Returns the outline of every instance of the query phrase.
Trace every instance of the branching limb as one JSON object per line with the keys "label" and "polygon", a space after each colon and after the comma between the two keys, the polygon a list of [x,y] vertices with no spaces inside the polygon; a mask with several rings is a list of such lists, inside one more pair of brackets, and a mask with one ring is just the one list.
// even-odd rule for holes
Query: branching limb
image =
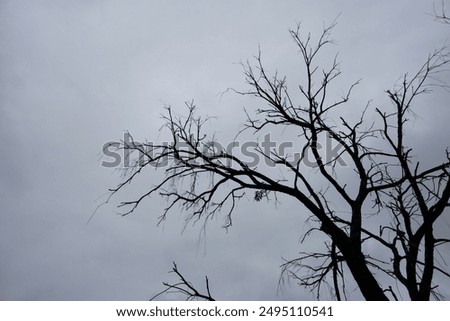
{"label": "branching limb", "polygon": [[167,294],[176,293],[180,293],[186,296],[186,300],[190,301],[195,300],[215,301],[211,294],[210,290],[209,281],[207,275],[205,278],[206,293],[202,293],[194,287],[194,285],[185,278],[178,269],[178,268],[175,262],[173,262],[173,269],[168,273],[175,273],[179,279],[179,282],[173,283],[163,282],[165,289],[152,297],[150,301],[154,300],[163,295]]}

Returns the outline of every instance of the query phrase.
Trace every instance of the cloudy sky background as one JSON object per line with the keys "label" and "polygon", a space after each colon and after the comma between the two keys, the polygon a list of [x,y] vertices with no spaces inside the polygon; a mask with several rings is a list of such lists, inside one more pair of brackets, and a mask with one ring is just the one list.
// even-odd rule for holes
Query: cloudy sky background
{"label": "cloudy sky background", "polygon": [[[390,88],[406,72],[416,71],[430,52],[449,42],[450,28],[432,20],[432,1],[281,1],[0,1],[0,136],[3,142],[0,157],[0,300],[146,300],[162,288],[162,280],[175,280],[167,274],[173,260],[191,280],[201,284],[204,274],[210,277],[213,294],[220,300],[275,300],[312,299],[312,294],[292,284],[280,292],[277,288],[282,258],[294,258],[300,249],[299,238],[309,228],[303,224],[308,214],[296,203],[282,197],[277,209],[273,204],[243,200],[236,211],[233,227],[226,233],[220,219],[210,222],[206,235],[200,237],[200,226],[189,227],[183,234],[183,213],[174,213],[163,226],[155,226],[165,204],[158,196],[150,198],[133,215],[119,217],[115,205],[154,183],[160,174],[156,172],[96,212],[90,223],[86,224],[95,209],[104,199],[104,193],[121,181],[117,171],[101,167],[101,150],[104,143],[121,139],[128,129],[137,140],[156,140],[162,123],[159,116],[165,103],[182,112],[184,101],[194,99],[203,114],[219,116],[212,126],[219,137],[232,138],[244,120],[243,107],[251,108],[256,103],[232,94],[219,95],[229,87],[245,89],[240,62],[252,57],[261,48],[266,66],[273,71],[277,69],[295,80],[301,69],[296,55],[297,51],[287,31],[301,21],[304,29],[318,35],[324,25],[339,17],[333,36],[337,43],[330,49],[330,58],[337,50],[342,63],[342,89],[352,82],[362,78],[351,106],[344,114],[354,114],[372,98],[374,107],[389,104],[383,91]],[[424,100],[409,140],[428,161],[442,159],[442,151],[448,144],[450,111],[447,92],[440,91]],[[445,286],[440,290],[450,298],[450,289]]]}

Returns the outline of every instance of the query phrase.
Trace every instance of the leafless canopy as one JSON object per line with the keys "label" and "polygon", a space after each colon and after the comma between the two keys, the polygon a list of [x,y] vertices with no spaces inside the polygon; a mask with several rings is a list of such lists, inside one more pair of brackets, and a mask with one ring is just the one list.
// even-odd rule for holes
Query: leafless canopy
{"label": "leafless canopy", "polygon": [[[396,299],[402,294],[408,293],[411,300],[429,300],[432,295],[439,298],[433,278],[437,273],[450,276],[439,262],[438,247],[447,243],[448,239],[437,237],[433,228],[440,217],[448,212],[450,193],[450,153],[443,152],[441,161],[427,167],[415,158],[414,151],[405,144],[408,118],[414,115],[412,110],[417,97],[439,86],[438,74],[449,61],[448,52],[444,49],[432,52],[415,74],[404,76],[398,85],[386,92],[392,104],[388,109],[375,109],[376,119],[367,119],[368,105],[361,109],[361,116],[356,120],[339,117],[341,109],[348,105],[352,91],[358,83],[349,86],[342,96],[336,98],[329,95],[341,73],[338,60],[332,57],[327,68],[318,66],[319,55],[326,52],[331,42],[330,34],[335,24],[325,29],[315,42],[310,35],[303,36],[300,27],[290,31],[301,58],[305,79],[294,94],[288,90],[286,78],[271,74],[264,68],[260,52],[253,63],[243,63],[245,78],[249,87],[249,91],[234,91],[240,94],[255,97],[264,106],[254,111],[246,111],[247,119],[243,130],[255,134],[281,126],[287,126],[295,131],[301,157],[294,161],[290,156],[255,148],[261,156],[273,162],[284,174],[280,177],[257,166],[250,166],[239,157],[223,150],[217,151],[210,148],[211,138],[201,130],[206,120],[196,115],[196,108],[193,102],[187,104],[187,115],[177,117],[169,106],[164,115],[165,127],[172,135],[172,145],[125,143],[120,148],[131,151],[137,151],[144,156],[127,171],[124,181],[111,191],[112,196],[126,187],[148,166],[161,167],[167,161],[164,179],[146,191],[137,199],[120,203],[125,215],[132,213],[146,197],[157,192],[168,199],[168,205],[160,220],[164,220],[172,208],[179,206],[185,211],[187,221],[205,220],[221,212],[225,218],[225,227],[231,226],[233,210],[246,191],[252,191],[256,201],[270,194],[282,193],[299,201],[299,212],[306,208],[317,226],[311,232],[318,231],[326,236],[326,250],[322,253],[302,251],[297,259],[286,261],[282,268],[284,275],[292,277],[319,294],[322,286],[329,286],[338,300],[346,298],[346,280],[353,280],[366,300]],[[326,137],[342,147],[341,153],[328,160],[318,145]],[[355,175],[349,180],[339,164],[343,159]],[[179,289],[190,298],[197,295],[176,285],[166,284],[168,290]],[[311,168],[304,165],[305,155],[312,155],[315,165]],[[365,243],[380,250],[370,254],[364,250]],[[331,196],[340,199],[338,207],[329,200]],[[314,181],[309,177],[312,170],[315,176]],[[369,221],[374,215],[376,224]]]}

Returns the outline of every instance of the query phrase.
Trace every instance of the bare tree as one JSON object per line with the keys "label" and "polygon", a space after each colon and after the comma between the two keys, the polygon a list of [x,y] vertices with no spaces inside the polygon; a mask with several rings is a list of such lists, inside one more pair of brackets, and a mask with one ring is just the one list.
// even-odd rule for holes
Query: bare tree
{"label": "bare tree", "polygon": [[[338,300],[347,298],[345,282],[353,280],[366,300],[397,300],[401,294],[408,293],[411,300],[427,300],[440,297],[433,279],[437,272],[450,277],[439,261],[438,248],[450,240],[436,236],[434,226],[449,207],[450,189],[450,153],[445,151],[442,161],[427,167],[415,157],[413,149],[406,144],[408,118],[414,115],[413,106],[418,96],[429,92],[436,86],[445,86],[437,80],[438,74],[449,62],[449,53],[444,49],[432,52],[415,74],[403,76],[400,83],[386,93],[392,103],[388,110],[374,109],[377,119],[371,120],[366,116],[371,107],[368,103],[356,121],[339,116],[341,109],[348,105],[352,91],[358,83],[351,84],[342,97],[330,97],[334,84],[341,74],[339,62],[336,57],[330,60],[329,68],[319,68],[318,57],[332,42],[330,36],[334,24],[324,30],[315,42],[310,35],[302,36],[300,26],[290,32],[301,57],[304,70],[305,82],[299,86],[295,96],[288,90],[286,78],[268,72],[264,67],[260,52],[255,58],[255,63],[243,64],[245,78],[249,87],[247,91],[233,91],[241,95],[254,97],[265,106],[253,111],[245,111],[247,119],[241,133],[250,131],[254,136],[272,128],[288,127],[295,131],[300,158],[255,146],[255,153],[269,161],[282,172],[282,176],[261,166],[251,166],[237,155],[222,149],[213,148],[212,138],[203,132],[202,127],[207,120],[196,115],[196,108],[193,102],[187,103],[187,115],[175,116],[171,107],[167,107],[164,116],[165,126],[172,138],[172,144],[125,142],[120,147],[128,151],[138,151],[141,157],[126,169],[125,178],[116,188],[111,189],[111,196],[122,190],[149,166],[164,167],[166,177],[134,200],[122,202],[119,206],[125,209],[123,215],[131,214],[150,194],[159,193],[168,200],[168,206],[159,218],[162,222],[171,210],[180,205],[186,213],[188,221],[205,220],[222,212],[225,218],[225,227],[231,226],[233,211],[245,192],[252,191],[254,200],[258,201],[269,195],[286,194],[299,202],[299,209],[304,208],[308,210],[315,225],[305,236],[317,231],[326,236],[324,252],[301,252],[299,257],[285,262],[282,267],[285,276],[291,277],[320,294],[321,287],[329,286]],[[320,146],[326,138],[341,146],[340,152],[330,158]],[[174,271],[189,290],[180,289],[178,284],[166,284],[168,290],[178,289],[190,298],[198,296],[174,267]],[[380,249],[375,253],[364,250],[365,246]],[[314,165],[305,164],[306,157],[312,157]],[[314,174],[314,180],[309,179],[312,170]],[[336,203],[329,199],[340,199]]]}

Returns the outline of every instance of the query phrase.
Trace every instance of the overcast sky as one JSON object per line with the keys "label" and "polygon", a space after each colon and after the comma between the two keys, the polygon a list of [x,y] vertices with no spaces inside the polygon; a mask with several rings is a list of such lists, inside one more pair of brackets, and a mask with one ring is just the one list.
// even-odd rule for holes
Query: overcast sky
{"label": "overcast sky", "polygon": [[[3,140],[0,161],[0,300],[145,300],[162,289],[161,281],[174,280],[167,272],[174,260],[190,279],[201,284],[204,274],[209,276],[213,293],[220,300],[290,300],[315,298],[308,291],[293,284],[280,292],[277,287],[282,258],[294,258],[301,249],[299,239],[308,227],[303,224],[308,213],[295,202],[283,198],[277,208],[270,203],[243,200],[236,211],[233,227],[226,232],[220,217],[209,224],[206,235],[199,238],[200,226],[189,227],[183,234],[183,213],[173,213],[163,226],[155,226],[165,204],[157,195],[148,200],[132,215],[125,217],[117,215],[115,205],[153,183],[158,173],[98,210],[90,223],[86,224],[94,210],[104,199],[104,192],[120,183],[120,175],[112,169],[101,167],[101,153],[104,142],[121,140],[128,129],[137,140],[156,140],[162,122],[159,116],[165,103],[181,111],[184,101],[194,99],[203,114],[218,116],[214,127],[219,135],[234,134],[245,119],[241,109],[251,103],[241,97],[229,94],[220,96],[228,87],[243,88],[242,68],[237,63],[252,57],[260,45],[267,68],[289,74],[294,80],[299,70],[297,51],[287,31],[301,21],[305,30],[318,35],[324,25],[339,17],[332,37],[337,41],[330,51],[330,59],[337,51],[342,62],[342,88],[361,78],[362,82],[355,93],[355,105],[344,113],[353,114],[372,98],[375,106],[388,104],[384,94],[405,72],[417,70],[429,53],[450,41],[450,28],[433,21],[431,1],[128,1],[1,1],[0,6],[0,136]],[[420,152],[430,160],[442,156],[443,149],[448,145],[449,121],[448,93],[436,93],[431,104],[417,110],[420,118],[411,135]],[[450,298],[448,287],[441,291]]]}

